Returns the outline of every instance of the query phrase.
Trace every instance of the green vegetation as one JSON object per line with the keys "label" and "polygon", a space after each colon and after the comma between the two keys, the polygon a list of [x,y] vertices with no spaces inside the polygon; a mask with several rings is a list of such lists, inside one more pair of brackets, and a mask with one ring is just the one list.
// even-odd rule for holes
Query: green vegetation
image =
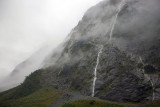
{"label": "green vegetation", "polygon": [[59,98],[60,94],[61,95],[59,91],[51,87],[47,88],[43,88],[37,91],[36,92],[29,95],[28,96],[17,99],[8,100],[6,101],[0,102],[0,107],[48,107],[55,103],[56,103]]}
{"label": "green vegetation", "polygon": [[38,70],[33,73],[32,73],[27,77],[26,78],[24,82],[20,85],[10,90],[6,91],[2,93],[0,93],[0,107],[47,107],[56,102],[61,94],[60,92],[52,87],[42,87],[41,83],[42,79],[42,72],[45,70]]}
{"label": "green vegetation", "polygon": [[22,82],[24,83],[20,85],[15,94],[18,96],[15,98],[22,97],[23,97],[32,93],[40,89],[41,87],[42,89],[42,87],[40,83],[41,79],[41,74],[43,70],[37,70],[39,71],[34,71],[36,72],[32,73],[27,77],[26,78],[24,82]]}
{"label": "green vegetation", "polygon": [[63,104],[61,107],[125,107],[123,105],[115,104],[107,102],[102,100],[97,100],[89,99],[87,100],[81,100],[73,102]]}
{"label": "green vegetation", "polygon": [[12,99],[17,99],[21,97],[24,97],[30,94],[31,94],[36,91],[42,88],[41,83],[40,85],[41,75],[42,70],[37,70],[39,71],[34,71],[36,72],[32,73],[27,77],[26,78],[24,82],[22,82],[24,83],[12,89],[7,91],[0,94],[0,101],[4,101]]}
{"label": "green vegetation", "polygon": [[156,100],[158,101],[154,101],[146,105],[145,107],[160,107],[160,100]]}

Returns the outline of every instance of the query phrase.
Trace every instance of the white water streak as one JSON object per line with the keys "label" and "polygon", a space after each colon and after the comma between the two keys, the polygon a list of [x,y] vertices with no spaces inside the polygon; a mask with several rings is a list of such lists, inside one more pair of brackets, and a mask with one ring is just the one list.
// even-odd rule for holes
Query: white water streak
{"label": "white water streak", "polygon": [[152,87],[152,92],[153,90],[152,95],[152,101],[156,100],[155,99],[155,95],[154,88],[154,83],[150,80]]}
{"label": "white water streak", "polygon": [[64,67],[64,65],[59,72],[58,75],[59,76],[60,75]]}
{"label": "white water streak", "polygon": [[111,27],[111,31],[109,37],[110,37],[109,40],[110,42],[112,40],[113,30],[114,32],[115,25],[117,21],[118,16],[122,9],[125,4],[125,0],[123,0],[120,4],[119,8],[118,6],[118,11],[113,21],[113,23]]}
{"label": "white water streak", "polygon": [[94,71],[94,77],[93,84],[92,93],[92,97],[94,97],[95,91],[95,85],[97,78],[97,68],[99,64],[100,53],[101,55],[103,48],[103,46],[101,46],[100,51],[98,53],[96,64]]}
{"label": "white water streak", "polygon": [[[143,69],[143,73],[146,78],[150,81],[152,88],[152,101],[156,100],[155,99],[154,84],[152,80],[151,77],[150,78],[148,74],[145,74],[144,67]],[[141,63],[144,65],[143,61],[141,57],[139,57]]]}

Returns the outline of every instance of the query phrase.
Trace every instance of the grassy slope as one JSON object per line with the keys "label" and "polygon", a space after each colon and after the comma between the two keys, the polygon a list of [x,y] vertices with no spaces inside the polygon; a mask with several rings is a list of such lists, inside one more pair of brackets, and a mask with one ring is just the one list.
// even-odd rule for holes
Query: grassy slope
{"label": "grassy slope", "polygon": [[145,107],[160,107],[160,100],[156,100],[158,101],[154,101],[146,105]]}
{"label": "grassy slope", "polygon": [[97,100],[90,99],[86,100],[81,100],[68,103],[66,103],[60,107],[125,107],[123,105],[115,104],[107,102],[102,100]]}
{"label": "grassy slope", "polygon": [[10,90],[6,91],[2,93],[0,93],[0,107],[47,107],[56,102],[60,95],[60,92],[52,87],[42,87],[41,83],[42,75],[43,70],[40,70],[36,71],[27,77],[26,78],[24,82],[20,85]]}
{"label": "grassy slope", "polygon": [[40,84],[42,70],[37,70],[39,71],[34,71],[36,72],[32,73],[27,77],[26,78],[24,82],[20,85],[10,90],[6,91],[2,93],[0,93],[0,102],[3,101],[9,100],[12,99],[16,99],[27,96],[30,94],[31,94],[42,88],[41,83]]}
{"label": "grassy slope", "polygon": [[51,87],[47,88],[43,88],[25,97],[20,98],[16,99],[8,100],[1,102],[0,105],[1,107],[5,106],[3,107],[48,107],[53,104],[56,103],[59,98],[60,94],[61,95],[59,91]]}

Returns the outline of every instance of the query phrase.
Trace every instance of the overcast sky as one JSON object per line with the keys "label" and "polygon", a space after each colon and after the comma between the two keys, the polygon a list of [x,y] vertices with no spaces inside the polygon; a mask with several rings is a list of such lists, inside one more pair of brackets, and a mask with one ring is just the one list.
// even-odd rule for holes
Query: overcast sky
{"label": "overcast sky", "polygon": [[45,44],[47,43],[51,43],[53,47],[53,48],[59,45],[64,39],[70,31],[70,30],[76,26],[78,22],[86,11],[87,9],[103,0],[0,0],[0,79],[7,75],[14,69],[16,65],[20,63],[29,57],[41,47]]}

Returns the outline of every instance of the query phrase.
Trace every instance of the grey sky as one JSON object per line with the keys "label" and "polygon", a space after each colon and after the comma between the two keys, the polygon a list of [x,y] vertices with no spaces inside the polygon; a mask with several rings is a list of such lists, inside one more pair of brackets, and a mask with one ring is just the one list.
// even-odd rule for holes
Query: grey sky
{"label": "grey sky", "polygon": [[0,0],[0,79],[1,79],[13,70],[17,64],[18,64],[26,59],[39,49],[41,47],[45,44],[50,44],[54,47],[58,46],[64,39],[74,26],[76,26],[79,20],[80,20],[87,9],[101,1],[102,0]]}

